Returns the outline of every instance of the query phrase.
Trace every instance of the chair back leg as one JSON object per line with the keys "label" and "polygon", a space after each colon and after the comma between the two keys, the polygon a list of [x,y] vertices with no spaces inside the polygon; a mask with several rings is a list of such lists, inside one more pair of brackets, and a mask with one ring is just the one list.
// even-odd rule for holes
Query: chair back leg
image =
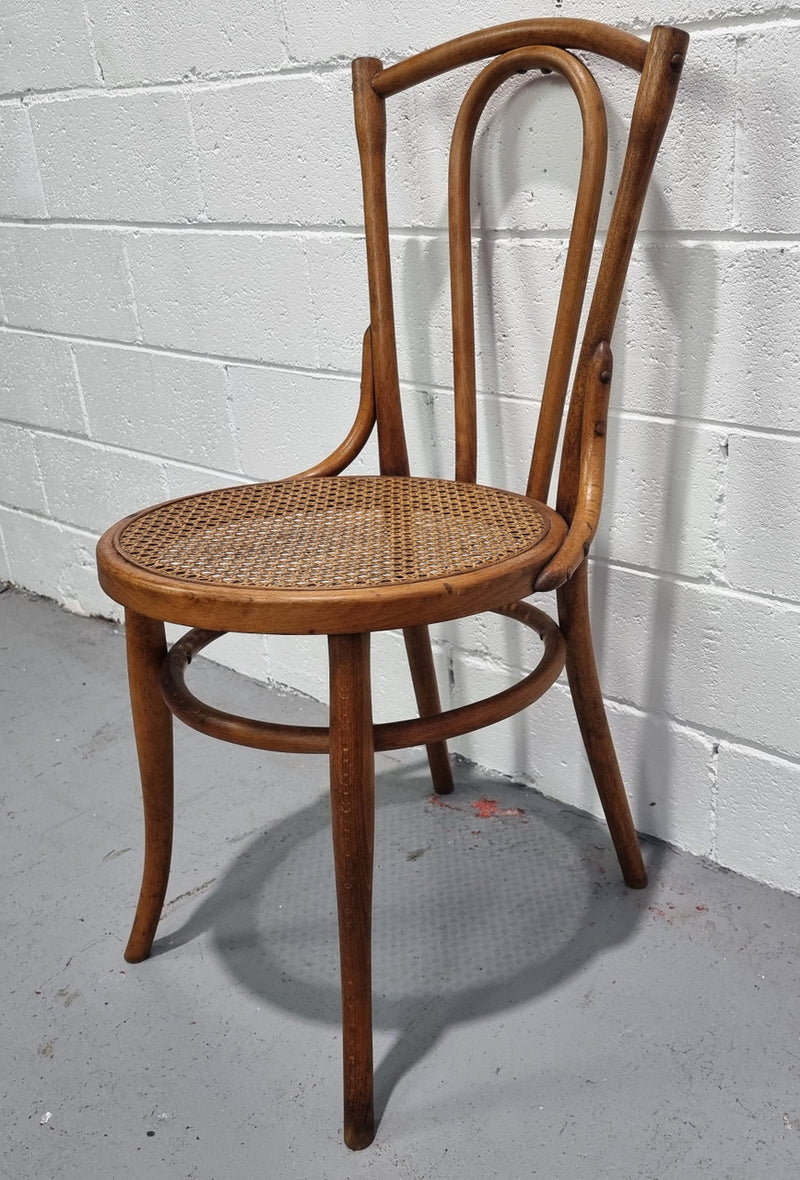
{"label": "chair back leg", "polygon": [[[441,710],[440,698],[436,678],[429,632],[426,626],[406,627],[403,632],[415,695],[420,717],[437,715]],[[446,741],[438,741],[427,745],[426,749],[433,785],[437,794],[450,794],[454,788],[452,768]]]}
{"label": "chair back leg", "polygon": [[630,888],[644,888],[648,881],[641,852],[609,727],[597,672],[589,616],[587,564],[585,560],[558,592],[559,622],[567,643],[566,669],[574,706],[586,751],[625,882]]}

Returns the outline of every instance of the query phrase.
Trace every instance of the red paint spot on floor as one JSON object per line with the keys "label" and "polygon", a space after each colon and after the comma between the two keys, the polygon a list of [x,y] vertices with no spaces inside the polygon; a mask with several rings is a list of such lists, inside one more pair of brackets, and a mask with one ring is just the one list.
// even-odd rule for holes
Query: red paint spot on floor
{"label": "red paint spot on floor", "polygon": [[501,808],[496,800],[489,799],[485,796],[470,804],[480,818],[486,819],[501,816],[521,818],[525,819],[525,813],[524,809],[518,808]]}

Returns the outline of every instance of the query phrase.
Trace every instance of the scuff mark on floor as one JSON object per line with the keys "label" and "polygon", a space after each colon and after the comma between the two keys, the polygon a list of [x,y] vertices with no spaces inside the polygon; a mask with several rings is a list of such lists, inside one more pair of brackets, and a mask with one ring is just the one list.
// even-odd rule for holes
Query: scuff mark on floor
{"label": "scuff mark on floor", "polygon": [[209,888],[216,882],[217,878],[215,877],[187,891],[178,895],[166,903],[162,911],[162,917],[170,912],[188,899],[196,896],[202,893]]}
{"label": "scuff mark on floor", "polygon": [[428,802],[442,809],[447,809],[457,811],[463,811],[463,808],[447,802],[437,795],[433,794],[429,798]]}

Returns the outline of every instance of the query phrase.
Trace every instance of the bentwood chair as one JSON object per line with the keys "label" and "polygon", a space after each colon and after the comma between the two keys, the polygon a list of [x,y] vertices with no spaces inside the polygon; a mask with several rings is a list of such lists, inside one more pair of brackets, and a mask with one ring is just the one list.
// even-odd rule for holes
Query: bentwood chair
{"label": "bentwood chair", "polygon": [[[435,790],[446,794],[453,786],[445,739],[504,719],[539,698],[565,666],[583,738],[625,881],[634,889],[646,885],[645,871],[606,718],[593,655],[587,596],[587,557],[601,507],[607,410],[612,372],[611,335],[649,178],[674,100],[689,37],[680,30],[657,26],[648,41],[594,22],[569,18],[518,21],[461,37],[386,68],[376,57],[353,61],[355,117],[363,180],[370,320],[364,337],[360,404],[350,433],[326,460],[290,479],[200,493],[140,511],[112,527],[98,543],[99,576],[104,589],[125,607],[130,692],[144,799],[146,838],[143,884],[125,958],[132,963],[148,957],[165,897],[172,840],[172,714],[205,734],[265,750],[329,753],[339,927],[344,1051],[344,1139],[351,1148],[364,1148],[373,1138],[371,990],[371,903],[375,751],[426,744]],[[476,484],[476,393],[470,205],[471,151],[481,113],[501,82],[529,71],[556,72],[568,81],[579,106],[585,137],[576,200],[527,487],[519,494]],[[489,59],[467,90],[453,128],[448,179],[456,460],[453,480],[411,477],[402,416],[394,329],[385,171],[386,100],[409,87],[481,59]],[[198,700],[185,685],[184,673],[193,656],[226,631],[329,636],[330,714],[328,728],[281,725],[229,715]],[[538,667],[515,686],[479,702],[441,711],[427,625],[485,611],[499,611],[539,633],[545,649]],[[640,73],[624,160],[577,355],[566,422],[562,424],[595,238],[606,164],[606,116],[598,85],[583,58],[595,53]],[[395,628],[403,630],[420,717],[373,725],[370,689],[370,632]],[[380,475],[342,476],[377,424]],[[557,591],[559,623],[523,599],[535,592]],[[562,449],[555,508],[546,504],[560,436]],[[163,621],[192,628],[167,651]]]}

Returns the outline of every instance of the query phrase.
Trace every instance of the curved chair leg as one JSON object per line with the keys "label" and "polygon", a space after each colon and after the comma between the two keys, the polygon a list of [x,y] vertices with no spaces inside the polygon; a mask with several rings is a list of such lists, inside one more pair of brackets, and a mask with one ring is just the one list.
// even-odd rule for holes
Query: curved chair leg
{"label": "curved chair leg", "polygon": [[[440,698],[436,678],[428,626],[420,625],[405,628],[403,633],[418,708],[421,718],[441,712]],[[426,748],[431,775],[435,791],[439,794],[450,794],[454,788],[452,769],[446,741],[430,743]]]}
{"label": "curved chair leg", "polygon": [[332,826],[338,910],[342,1003],[344,1104],[344,1142],[355,1151],[367,1147],[374,1138],[371,967],[371,925],[374,825],[374,759],[369,660],[369,634],[329,636],[330,684],[330,767]]}
{"label": "curved chair leg", "polygon": [[150,952],[166,894],[171,860],[173,821],[173,749],[172,716],[161,695],[158,672],[166,654],[164,624],[127,609],[126,626],[128,672],[134,728],[141,777],[145,827],[145,851],[143,879],[136,913],[125,954],[127,962],[137,962],[147,958]]}
{"label": "curved chair leg", "polygon": [[596,667],[589,616],[587,564],[585,560],[568,581],[558,591],[559,621],[567,642],[566,668],[574,705],[583,740],[625,882],[631,888],[644,888],[647,883],[647,876],[622,779],[607,719]]}

